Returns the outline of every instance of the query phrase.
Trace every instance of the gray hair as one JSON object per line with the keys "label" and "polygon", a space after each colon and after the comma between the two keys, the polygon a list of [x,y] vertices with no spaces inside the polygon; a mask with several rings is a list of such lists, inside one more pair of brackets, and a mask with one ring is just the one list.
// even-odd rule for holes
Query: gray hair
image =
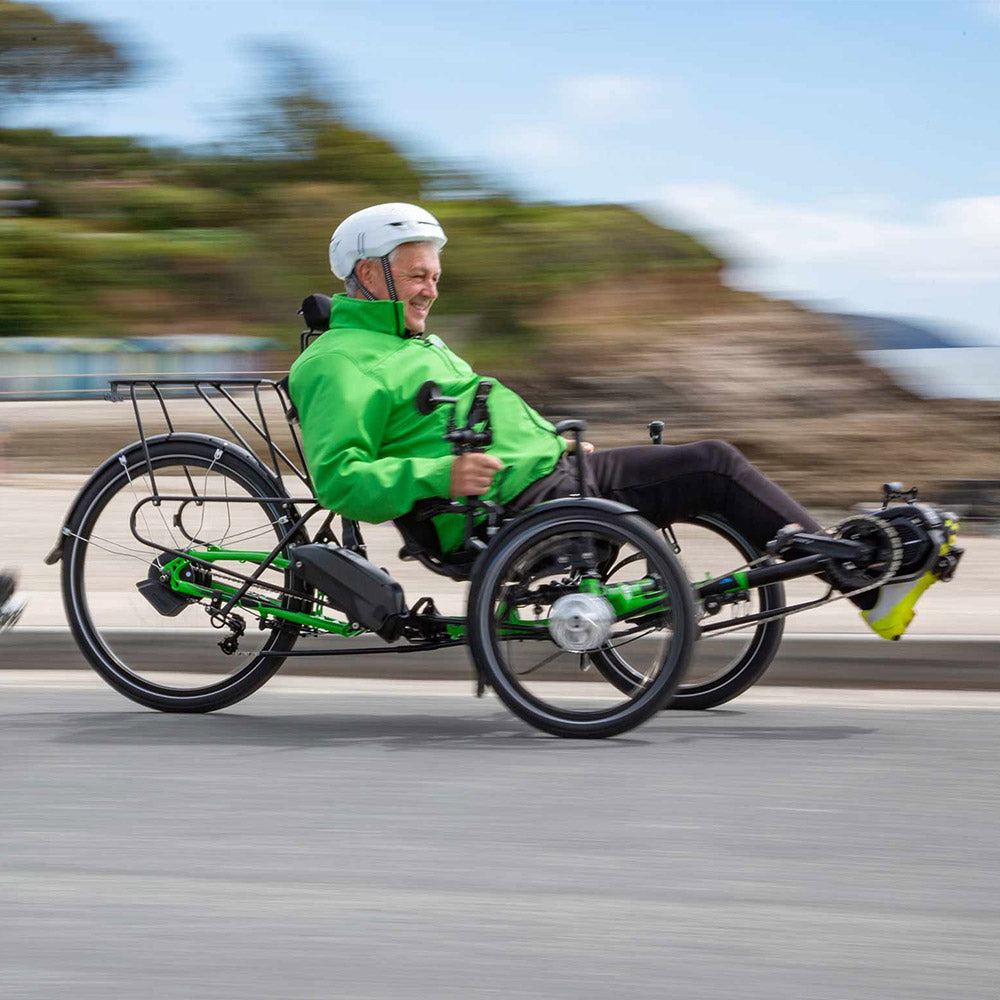
{"label": "gray hair", "polygon": [[[362,262],[359,260],[351,274],[344,281],[345,294],[351,297],[358,297],[361,292],[361,282],[356,278],[357,266]],[[391,250],[388,256],[390,264],[392,263],[397,254],[398,246]],[[372,261],[380,264],[381,258],[377,257],[363,258],[363,259]]]}

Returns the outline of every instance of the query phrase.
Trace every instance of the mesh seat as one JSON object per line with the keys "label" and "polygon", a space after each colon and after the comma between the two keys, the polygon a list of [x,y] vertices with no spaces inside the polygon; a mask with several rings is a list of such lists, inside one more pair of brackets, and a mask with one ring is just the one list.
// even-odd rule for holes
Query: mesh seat
{"label": "mesh seat", "polygon": [[468,580],[478,552],[463,550],[446,553],[441,551],[439,540],[431,518],[446,509],[448,502],[443,500],[424,500],[418,502],[410,512],[393,521],[403,538],[404,544],[398,555],[403,560],[417,560],[433,572],[458,580]]}

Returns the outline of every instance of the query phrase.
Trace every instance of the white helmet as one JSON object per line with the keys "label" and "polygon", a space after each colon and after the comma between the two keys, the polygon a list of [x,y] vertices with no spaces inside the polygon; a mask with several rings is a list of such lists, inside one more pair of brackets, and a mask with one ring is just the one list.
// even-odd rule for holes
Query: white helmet
{"label": "white helmet", "polygon": [[383,257],[400,245],[410,242],[432,242],[439,251],[446,243],[447,239],[439,223],[430,213],[416,205],[404,203],[385,203],[361,210],[349,216],[334,230],[329,247],[330,267],[335,276],[343,280],[351,275],[357,263],[362,259]]}

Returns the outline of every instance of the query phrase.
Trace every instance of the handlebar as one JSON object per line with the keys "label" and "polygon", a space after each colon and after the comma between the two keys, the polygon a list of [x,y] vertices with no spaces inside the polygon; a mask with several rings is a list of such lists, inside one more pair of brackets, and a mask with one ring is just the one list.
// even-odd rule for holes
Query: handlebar
{"label": "handlebar", "polygon": [[[488,403],[488,398],[493,387],[492,381],[484,379],[477,386],[464,426],[457,427],[455,421],[455,409],[459,398],[442,395],[440,386],[431,379],[422,384],[417,394],[415,406],[422,415],[430,415],[438,406],[446,405],[451,407],[444,439],[451,443],[454,455],[483,450],[491,444],[493,440]],[[496,521],[496,505],[474,497],[464,497],[464,504],[457,505],[457,512],[464,512],[466,516],[466,529],[465,548],[470,549],[481,549],[485,544],[475,536],[475,519],[477,510],[485,509],[490,516],[491,525]],[[484,421],[486,426],[480,432],[474,428]]]}

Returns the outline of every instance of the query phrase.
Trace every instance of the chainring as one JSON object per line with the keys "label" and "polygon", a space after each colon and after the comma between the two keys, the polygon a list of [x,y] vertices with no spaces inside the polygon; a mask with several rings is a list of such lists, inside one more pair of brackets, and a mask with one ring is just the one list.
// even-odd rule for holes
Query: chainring
{"label": "chainring", "polygon": [[852,541],[860,541],[872,547],[873,557],[862,565],[852,561],[830,561],[824,569],[838,590],[846,593],[871,587],[891,579],[899,570],[903,556],[903,545],[898,532],[893,526],[873,516],[854,515],[839,523],[834,530],[834,537]]}

